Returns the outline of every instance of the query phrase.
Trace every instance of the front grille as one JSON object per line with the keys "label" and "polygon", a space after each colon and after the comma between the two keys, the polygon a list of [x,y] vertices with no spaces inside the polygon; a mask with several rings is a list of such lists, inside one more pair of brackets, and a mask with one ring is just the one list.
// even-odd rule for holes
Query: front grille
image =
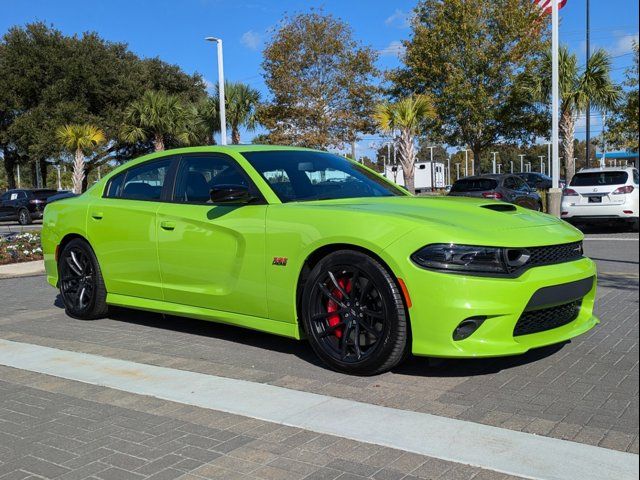
{"label": "front grille", "polygon": [[512,249],[512,251],[530,255],[529,259],[524,265],[516,266],[509,266],[509,273],[514,274],[533,267],[557,264],[573,261],[583,258],[583,241],[564,244],[539,247],[531,247],[524,249]]}
{"label": "front grille", "polygon": [[528,263],[529,265],[534,266],[554,264],[572,261],[582,258],[583,254],[583,242],[575,242],[573,243],[565,244],[541,247],[535,247],[529,249],[531,257]]}
{"label": "front grille", "polygon": [[582,301],[579,300],[557,306],[524,312],[518,321],[514,329],[514,336],[519,336],[542,332],[563,326],[568,324],[575,320],[578,316],[580,311]]}

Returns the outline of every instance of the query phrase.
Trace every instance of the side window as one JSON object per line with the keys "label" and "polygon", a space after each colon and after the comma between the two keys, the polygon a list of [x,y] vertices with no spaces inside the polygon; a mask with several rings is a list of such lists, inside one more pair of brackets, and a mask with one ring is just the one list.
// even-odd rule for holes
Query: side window
{"label": "side window", "polygon": [[225,185],[240,185],[250,188],[254,187],[247,176],[232,158],[218,155],[206,155],[200,156],[190,155],[182,158],[177,174],[173,197],[174,201],[189,203],[197,203],[201,204],[212,203],[210,199],[210,193],[213,188]]}
{"label": "side window", "polygon": [[167,158],[161,160],[148,162],[131,168],[127,170],[122,191],[118,198],[141,200],[160,200],[165,180],[167,178],[172,159]]}
{"label": "side window", "polygon": [[511,189],[509,190],[514,190],[517,188],[516,183],[514,177],[508,177],[504,180],[503,184],[504,188]]}
{"label": "side window", "polygon": [[104,197],[111,198],[115,198],[119,197],[126,172],[119,174],[112,178],[109,182],[106,188],[104,193]]}
{"label": "side window", "polygon": [[8,201],[10,198],[11,194],[10,192],[6,192],[0,196],[0,201]]}
{"label": "side window", "polygon": [[275,170],[264,171],[263,175],[277,195],[283,198],[295,198],[295,192],[292,187],[290,179],[286,171],[282,169],[273,169]]}
{"label": "side window", "polygon": [[526,192],[530,190],[526,182],[523,180],[517,177],[513,177],[514,185],[515,183],[515,188],[516,190]]}

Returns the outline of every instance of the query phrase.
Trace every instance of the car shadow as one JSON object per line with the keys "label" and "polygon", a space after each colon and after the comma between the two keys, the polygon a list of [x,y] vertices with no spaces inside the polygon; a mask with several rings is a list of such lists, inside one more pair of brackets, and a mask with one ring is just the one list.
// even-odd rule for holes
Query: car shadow
{"label": "car shadow", "polygon": [[[317,357],[308,342],[296,340],[262,332],[220,323],[136,310],[120,307],[111,307],[108,319],[129,324],[211,338],[285,354],[294,355],[305,362],[323,369],[329,370]],[[557,345],[536,349],[522,355],[505,357],[478,359],[439,359],[411,356],[403,363],[391,371],[396,374],[420,377],[469,377],[486,375],[535,362],[553,355],[563,348],[568,342]],[[60,295],[57,295],[54,305],[60,308],[64,308]]]}
{"label": "car shadow", "polygon": [[585,223],[578,223],[572,224],[581,231],[586,234],[605,234],[628,233],[632,231],[629,225],[623,222],[603,222],[601,223],[595,223],[591,224]]}

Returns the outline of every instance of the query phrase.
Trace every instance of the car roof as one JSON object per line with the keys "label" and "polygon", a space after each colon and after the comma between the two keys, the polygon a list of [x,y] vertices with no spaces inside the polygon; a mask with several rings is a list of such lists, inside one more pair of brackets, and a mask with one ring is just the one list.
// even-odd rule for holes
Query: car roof
{"label": "car roof", "polygon": [[582,169],[578,172],[576,173],[590,173],[611,171],[612,172],[619,172],[623,171],[627,172],[635,170],[635,167],[632,167],[628,166],[626,167],[602,167],[596,168]]}
{"label": "car roof", "polygon": [[484,175],[479,175],[464,177],[456,181],[469,180],[490,179],[499,180],[509,176],[511,176],[511,174],[482,174]]}

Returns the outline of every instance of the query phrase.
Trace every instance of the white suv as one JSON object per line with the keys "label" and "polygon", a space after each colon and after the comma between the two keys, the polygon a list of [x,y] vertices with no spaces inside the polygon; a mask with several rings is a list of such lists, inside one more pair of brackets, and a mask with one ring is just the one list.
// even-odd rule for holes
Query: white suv
{"label": "white suv", "polygon": [[639,174],[637,169],[608,167],[609,168],[584,169],[575,174],[569,185],[564,189],[561,210],[563,219],[576,223],[581,222],[609,221],[616,220],[628,222],[632,227],[634,231],[638,231],[639,205]]}

